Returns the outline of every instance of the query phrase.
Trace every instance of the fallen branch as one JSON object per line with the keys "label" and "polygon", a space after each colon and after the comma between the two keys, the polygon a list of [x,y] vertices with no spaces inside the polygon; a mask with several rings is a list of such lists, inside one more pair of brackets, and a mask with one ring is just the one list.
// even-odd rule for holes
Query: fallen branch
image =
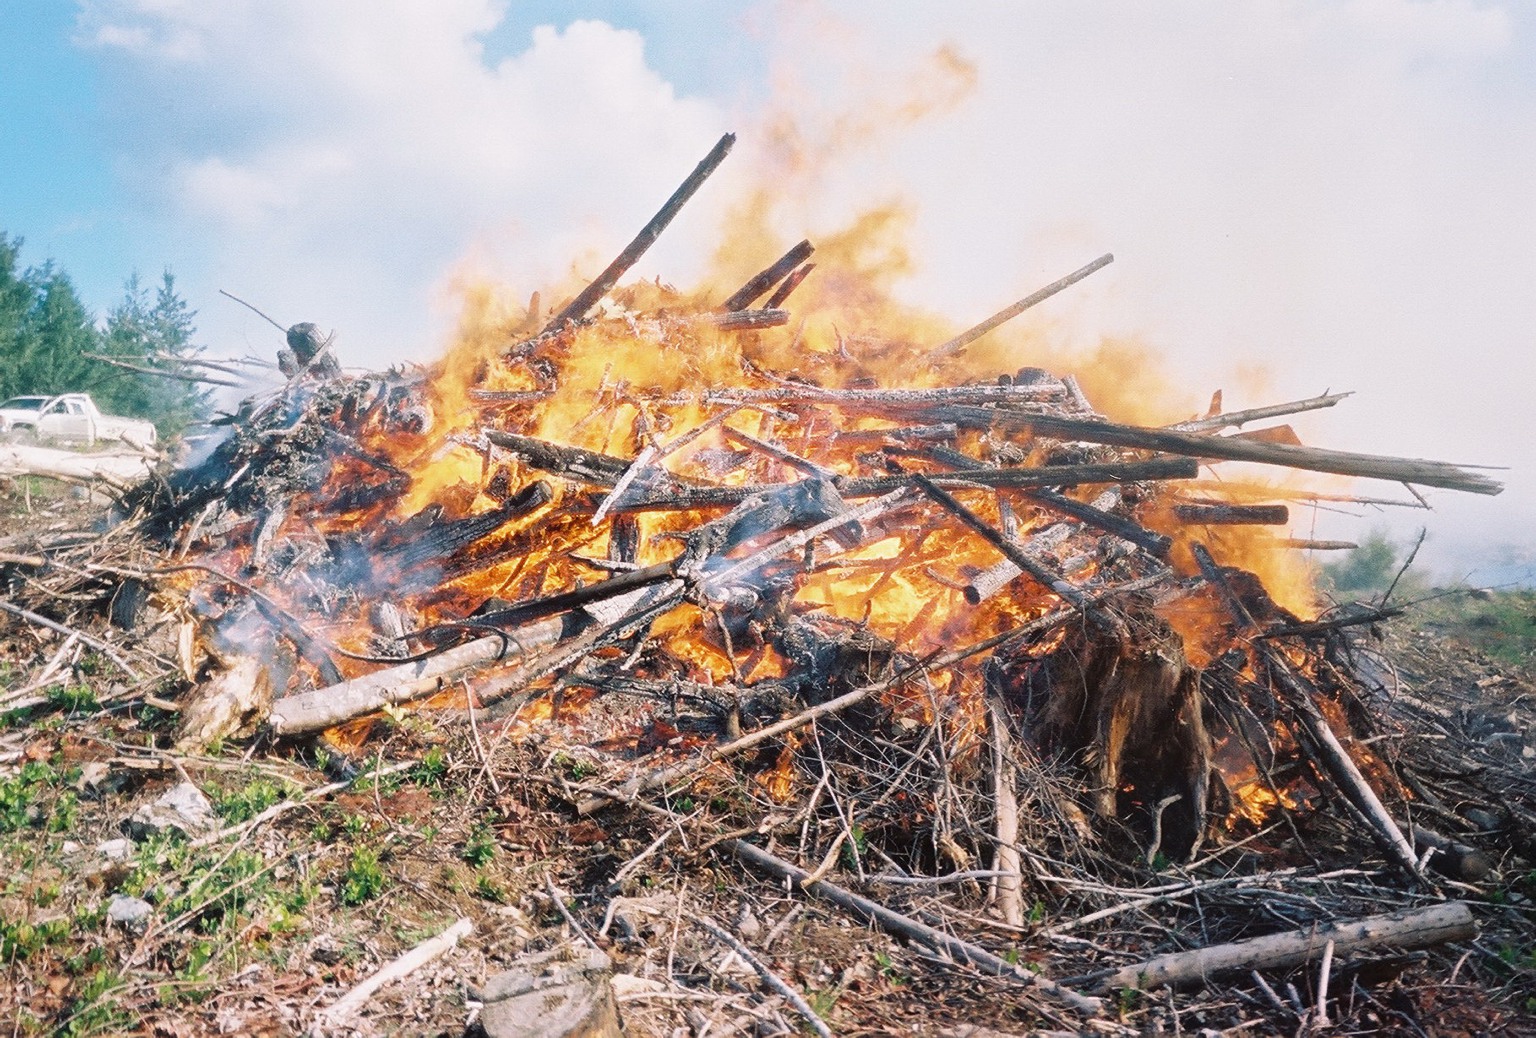
{"label": "fallen branch", "polygon": [[1406,949],[1430,946],[1474,937],[1478,931],[1470,908],[1465,902],[1449,902],[1428,907],[1327,924],[1190,951],[1165,955],[1120,969],[1098,980],[1096,991],[1107,992],[1128,988],[1147,990],[1205,982],[1214,975],[1231,971],[1290,968],[1320,958],[1331,941],[1335,955],[1343,955],[1384,944]]}

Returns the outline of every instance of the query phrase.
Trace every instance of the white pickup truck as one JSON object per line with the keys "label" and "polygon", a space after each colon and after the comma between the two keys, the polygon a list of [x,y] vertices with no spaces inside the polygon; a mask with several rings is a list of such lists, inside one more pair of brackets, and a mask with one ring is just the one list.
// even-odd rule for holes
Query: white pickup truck
{"label": "white pickup truck", "polygon": [[143,420],[102,414],[88,393],[72,393],[55,396],[18,396],[0,403],[0,435],[13,440],[29,439],[63,441],[93,445],[99,441],[123,441],[135,446],[146,447],[156,443],[156,431],[153,423]]}

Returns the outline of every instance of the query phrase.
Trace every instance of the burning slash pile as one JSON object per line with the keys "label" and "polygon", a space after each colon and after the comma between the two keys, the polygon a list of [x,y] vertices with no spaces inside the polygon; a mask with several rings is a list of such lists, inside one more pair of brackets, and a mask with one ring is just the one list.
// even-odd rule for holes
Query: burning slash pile
{"label": "burning slash pile", "polygon": [[[1354,608],[1301,618],[1278,604],[1250,569],[1299,546],[1267,532],[1288,519],[1281,492],[1199,478],[1202,466],[1230,460],[1496,494],[1497,483],[1455,466],[1302,447],[1285,426],[1224,435],[1248,423],[1337,403],[1335,395],[1153,428],[1107,421],[1072,378],[1029,367],[977,381],[964,362],[970,342],[1107,262],[1108,256],[945,344],[810,339],[786,307],[813,266],[804,241],[721,303],[617,281],[725,155],[727,138],[602,277],[552,315],[538,304],[427,370],[344,376],[310,324],[289,329],[282,388],[246,402],[218,446],[128,492],[106,537],[41,536],[4,558],[13,616],[68,631],[98,605],[128,632],[175,629],[180,679],[148,697],[179,714],[173,742],[188,754],[233,740],[313,750],[343,772],[369,760],[381,735],[413,717],[465,732],[498,794],[514,777],[495,762],[521,760],[524,795],[559,806],[573,827],[634,831],[641,851],[589,865],[584,902],[556,901],[578,931],[628,926],[631,946],[658,932],[622,924],[627,881],[670,840],[677,861],[734,855],[748,872],[823,898],[959,968],[1004,978],[1016,1019],[1116,1029],[1102,994],[1324,961],[1319,997],[1288,1003],[1259,972],[1239,998],[1272,1019],[1326,1020],[1328,960],[1473,938],[1472,913],[1442,891],[1475,892],[1490,866],[1460,805],[1495,804],[1498,852],[1532,855],[1517,833],[1536,819],[1532,782],[1497,791],[1453,767],[1407,768],[1399,749],[1417,742],[1359,634],[1386,614]],[[737,953],[818,1030],[827,1008],[808,1005],[746,944]],[[1151,906],[1206,927],[1185,937],[1149,923]],[[135,673],[132,645],[75,632]],[[742,943],[699,915],[706,936]],[[1222,944],[1261,933],[1269,944]]]}

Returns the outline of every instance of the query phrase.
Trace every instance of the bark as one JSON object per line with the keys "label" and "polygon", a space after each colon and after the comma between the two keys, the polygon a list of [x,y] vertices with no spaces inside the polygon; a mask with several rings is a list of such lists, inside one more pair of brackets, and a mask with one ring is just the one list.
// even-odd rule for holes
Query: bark
{"label": "bark", "polygon": [[449,678],[468,670],[554,643],[567,634],[567,622],[559,618],[541,621],[505,635],[489,635],[426,658],[403,664],[306,693],[291,696],[275,701],[269,719],[270,728],[277,737],[290,737],[317,732],[368,713],[438,691]]}
{"label": "bark", "polygon": [[1103,993],[1128,988],[1147,990],[1205,983],[1209,977],[1233,971],[1291,968],[1321,957],[1330,940],[1337,955],[1342,955],[1382,945],[1408,949],[1473,938],[1478,931],[1470,908],[1463,901],[1443,904],[1314,927],[1158,957],[1120,969],[1099,981],[1097,989]]}

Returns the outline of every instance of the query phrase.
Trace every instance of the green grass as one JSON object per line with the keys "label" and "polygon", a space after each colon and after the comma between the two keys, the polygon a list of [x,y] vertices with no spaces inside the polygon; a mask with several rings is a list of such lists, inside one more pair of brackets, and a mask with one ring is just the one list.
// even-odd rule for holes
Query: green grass
{"label": "green grass", "polygon": [[1484,652],[1499,663],[1514,667],[1536,665],[1536,590],[1516,589],[1475,595],[1453,594],[1416,605],[1412,616],[1421,624],[1437,627],[1447,634]]}

